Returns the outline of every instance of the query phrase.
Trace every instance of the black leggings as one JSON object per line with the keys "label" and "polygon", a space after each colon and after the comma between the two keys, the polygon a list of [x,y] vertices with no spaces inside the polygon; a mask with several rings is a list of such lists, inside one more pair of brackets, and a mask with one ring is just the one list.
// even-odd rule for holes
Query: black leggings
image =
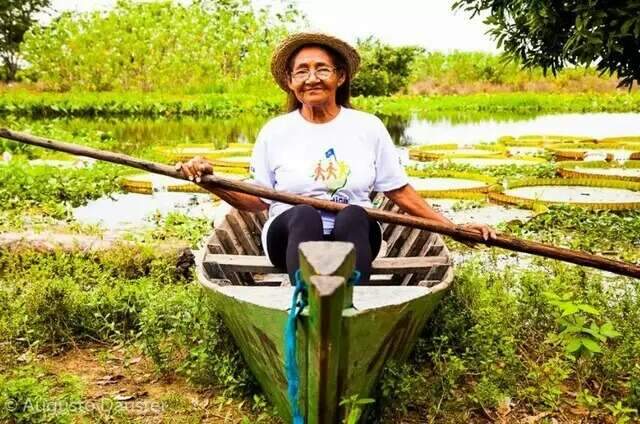
{"label": "black leggings", "polygon": [[328,235],[323,235],[323,226],[320,212],[311,206],[305,205],[298,205],[282,213],[276,217],[269,227],[267,235],[267,249],[269,257],[274,266],[282,269],[286,269],[293,285],[296,271],[299,267],[299,258],[298,247],[301,242],[330,240],[335,241],[347,241],[354,244],[356,257],[356,268],[361,274],[361,281],[369,281],[372,260],[377,256],[381,245],[381,232],[378,223],[369,219],[364,209],[355,205],[347,206],[336,215],[333,231]]}

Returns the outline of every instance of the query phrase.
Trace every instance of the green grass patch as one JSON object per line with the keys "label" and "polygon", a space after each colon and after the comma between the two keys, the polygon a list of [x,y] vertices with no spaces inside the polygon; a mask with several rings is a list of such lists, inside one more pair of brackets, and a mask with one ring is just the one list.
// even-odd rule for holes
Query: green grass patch
{"label": "green grass patch", "polygon": [[[554,415],[572,405],[578,405],[598,421],[613,415],[612,408],[627,409],[620,415],[630,420],[637,418],[638,400],[638,358],[636,352],[640,345],[640,332],[636,324],[639,317],[640,287],[627,278],[605,279],[599,273],[547,260],[536,260],[526,270],[499,266],[495,258],[469,262],[457,269],[453,289],[444,299],[420,341],[409,365],[388,369],[381,386],[382,423],[417,417],[429,417],[430,422],[456,423],[487,419],[498,420],[501,408],[511,409],[510,418],[516,422],[541,411]],[[570,345],[575,337],[587,339],[593,351],[588,354],[577,354]],[[587,325],[578,332],[567,334],[565,322],[570,319]],[[617,334],[603,339],[596,338],[594,327],[601,333],[613,328]],[[547,293],[556,293],[567,299],[563,309]]]}
{"label": "green grass patch", "polygon": [[527,113],[536,112],[540,113],[583,112],[635,112],[640,111],[640,95],[631,93],[624,93],[598,94],[593,93],[579,94],[518,93],[473,94],[469,95],[419,96],[399,96],[388,98],[377,97],[356,99],[356,106],[366,111],[375,113],[403,115],[415,113],[419,116],[434,112],[498,112]]}
{"label": "green grass patch", "polygon": [[284,104],[284,98],[264,97],[240,94],[206,94],[192,95],[153,93],[119,92],[75,92],[59,93],[19,90],[5,93],[0,98],[0,115],[8,115],[38,117],[80,116],[85,117],[118,116],[168,117],[177,116],[205,116],[215,118],[231,118],[247,113],[263,115],[270,115],[281,111]]}
{"label": "green grass patch", "polygon": [[80,254],[54,252],[46,254],[25,250],[14,252],[0,251],[0,300],[3,306],[0,310],[0,345],[8,346],[7,363],[14,362],[21,352],[57,352],[79,343],[135,343],[153,360],[159,373],[178,373],[197,385],[208,387],[221,387],[230,393],[246,393],[254,384],[242,362],[207,293],[177,269],[173,255],[160,256],[147,247],[123,247],[104,252]]}
{"label": "green grass patch", "polygon": [[[265,97],[242,94],[210,94],[188,95],[152,93],[112,92],[92,93],[86,92],[44,93],[19,90],[5,93],[0,99],[0,115],[9,115],[35,117],[51,117],[74,116],[91,117],[114,116],[172,117],[179,116],[203,116],[219,118],[232,118],[247,114],[270,116],[283,112],[284,95]],[[634,112],[640,110],[640,96],[636,94],[622,93],[596,94],[501,93],[497,94],[485,94],[430,96],[356,97],[353,104],[359,109],[373,113],[392,115],[427,114],[433,112],[508,112],[512,113],[607,112]]]}
{"label": "green grass patch", "polygon": [[625,211],[589,210],[576,206],[568,205],[564,206],[551,206],[546,213],[539,214],[525,223],[516,221],[505,225],[504,229],[516,237],[530,239],[593,253],[602,254],[633,262],[640,260],[640,240],[638,236],[640,232],[640,211],[634,210]]}
{"label": "green grass patch", "polygon": [[0,167],[0,201],[3,206],[3,210],[0,214],[8,216],[13,211],[17,211],[31,215],[43,215],[58,219],[66,219],[70,218],[72,208],[84,205],[88,201],[112,193],[121,191],[118,177],[127,169],[110,164],[98,163],[89,168],[75,169],[61,169],[44,166],[31,166],[24,160],[14,160],[8,164]]}
{"label": "green grass patch", "polygon": [[30,366],[24,366],[12,370],[0,376],[0,421],[9,423],[22,424],[40,423],[63,424],[71,423],[81,416],[82,397],[83,387],[79,380],[73,376],[63,375],[52,375],[39,368]]}

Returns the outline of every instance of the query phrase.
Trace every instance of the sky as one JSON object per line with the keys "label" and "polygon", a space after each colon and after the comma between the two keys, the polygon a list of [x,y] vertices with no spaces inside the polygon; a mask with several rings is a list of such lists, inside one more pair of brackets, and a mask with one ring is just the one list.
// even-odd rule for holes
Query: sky
{"label": "sky", "polygon": [[[327,32],[353,43],[358,39],[372,35],[391,45],[419,45],[430,51],[470,50],[496,52],[495,44],[485,33],[487,29],[480,18],[471,19],[464,13],[451,11],[452,0],[297,0],[298,7],[307,17],[311,29]],[[53,8],[58,11],[66,10],[85,11],[111,8],[117,0],[52,0]],[[270,6],[277,11],[281,4],[280,0],[252,0],[256,7]]]}

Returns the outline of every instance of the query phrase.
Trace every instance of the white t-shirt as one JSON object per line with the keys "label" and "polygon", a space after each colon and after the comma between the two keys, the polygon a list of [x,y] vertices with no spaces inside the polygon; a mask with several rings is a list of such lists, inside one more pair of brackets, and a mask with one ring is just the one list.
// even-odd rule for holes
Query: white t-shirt
{"label": "white t-shirt", "polygon": [[[408,183],[408,179],[390,135],[380,119],[373,115],[341,106],[337,116],[329,122],[321,124],[312,123],[304,119],[298,110],[277,117],[269,121],[261,130],[257,138],[251,161],[251,173],[255,183],[280,191],[366,207],[371,207],[369,195],[372,191],[384,192],[400,188]],[[269,218],[263,228],[262,241],[266,253],[266,236],[270,224],[278,215],[293,206],[288,204],[262,199],[269,204]],[[335,215],[321,211],[324,234],[332,233]]]}

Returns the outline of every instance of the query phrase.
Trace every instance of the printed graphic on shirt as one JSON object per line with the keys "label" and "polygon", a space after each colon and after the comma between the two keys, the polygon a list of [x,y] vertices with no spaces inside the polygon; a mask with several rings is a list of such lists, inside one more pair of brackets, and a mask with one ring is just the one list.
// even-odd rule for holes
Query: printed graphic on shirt
{"label": "printed graphic on shirt", "polygon": [[327,188],[331,196],[332,196],[339,190],[345,186],[351,173],[349,165],[346,162],[338,160],[334,149],[332,148],[325,152],[325,158],[319,160],[315,162],[312,177],[315,181],[322,181]]}
{"label": "printed graphic on shirt", "polygon": [[349,197],[343,193],[339,192],[338,192],[334,194],[331,199],[334,202],[344,204],[349,204]]}

